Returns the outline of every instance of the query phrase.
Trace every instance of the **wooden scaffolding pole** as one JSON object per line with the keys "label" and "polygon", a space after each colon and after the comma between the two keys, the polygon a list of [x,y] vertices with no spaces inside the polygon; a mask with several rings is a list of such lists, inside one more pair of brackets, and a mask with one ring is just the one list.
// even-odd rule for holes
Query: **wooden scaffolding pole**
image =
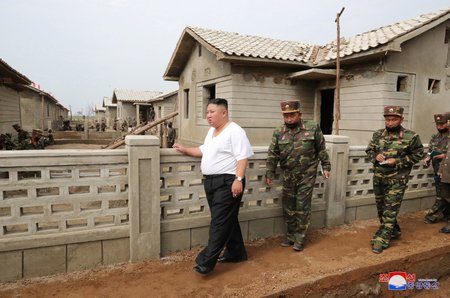
{"label": "wooden scaffolding pole", "polygon": [[140,126],[121,137],[121,138],[117,139],[103,148],[104,149],[114,149],[121,146],[125,143],[125,136],[128,135],[138,135],[159,124],[164,122],[165,121],[178,115],[178,112],[174,112],[164,117],[147,124]]}

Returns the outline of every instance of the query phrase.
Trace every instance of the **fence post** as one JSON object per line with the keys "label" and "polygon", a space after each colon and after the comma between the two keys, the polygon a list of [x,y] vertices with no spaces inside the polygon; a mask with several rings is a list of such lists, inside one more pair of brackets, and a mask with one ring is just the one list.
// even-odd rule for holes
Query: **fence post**
{"label": "fence post", "polygon": [[345,205],[347,185],[347,177],[349,153],[349,137],[334,135],[326,135],[325,138],[332,167],[330,178],[327,182],[325,191],[326,213],[325,226],[330,227],[340,225],[345,223]]}
{"label": "fence post", "polygon": [[136,262],[151,259],[156,259],[160,257],[160,152],[160,142],[158,138],[153,136],[140,136],[133,135],[125,137],[125,143],[127,146],[129,162],[129,172],[128,176],[129,196],[130,234],[130,262]]}

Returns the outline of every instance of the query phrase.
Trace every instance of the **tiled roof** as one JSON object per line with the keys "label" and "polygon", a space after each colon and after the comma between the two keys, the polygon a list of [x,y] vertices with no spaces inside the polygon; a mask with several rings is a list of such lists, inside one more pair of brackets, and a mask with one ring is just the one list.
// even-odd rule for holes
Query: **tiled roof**
{"label": "tiled roof", "polygon": [[242,35],[235,33],[214,30],[194,27],[187,27],[211,46],[225,54],[235,56],[255,58],[272,59],[299,62],[308,62],[314,47],[311,45],[299,42],[287,41],[248,35]]}
{"label": "tiled roof", "polygon": [[169,91],[161,94],[148,101],[149,103],[157,101],[161,101],[165,99],[178,93],[178,88],[177,90]]}
{"label": "tiled roof", "polygon": [[125,89],[115,89],[114,92],[113,97],[114,95],[117,101],[134,102],[146,102],[151,99],[161,94],[161,92],[157,91],[140,91]]}
{"label": "tiled roof", "polygon": [[103,103],[102,106],[105,107],[116,107],[117,105],[118,104],[113,104],[112,101],[112,99],[108,97],[105,96],[103,99]]}
{"label": "tiled roof", "polygon": [[[182,34],[164,75],[165,80],[178,80],[182,70],[185,66],[195,42],[200,42],[216,55],[218,59],[256,59],[262,62],[285,63],[313,67],[328,64],[336,58],[336,41],[323,45],[313,45],[292,41],[286,41],[268,38],[194,27],[187,27]],[[414,38],[414,31],[435,21],[444,21],[450,17],[450,8],[422,15],[418,17],[375,29],[346,39],[342,37],[340,56],[351,58],[351,56],[359,53],[363,55],[373,53],[369,50],[378,49],[383,52],[383,46],[403,36],[410,38]]]}
{"label": "tiled roof", "polygon": [[99,105],[95,105],[94,110],[94,112],[105,112],[106,110],[106,108]]}
{"label": "tiled roof", "polygon": [[[341,44],[340,57],[345,57],[357,53],[363,52],[388,43],[395,39],[415,30],[449,13],[450,9],[448,9],[421,15],[416,18],[410,19],[386,26],[381,27],[377,29],[356,35],[347,39],[341,39]],[[327,61],[336,59],[337,54],[336,51],[336,40],[320,48],[318,56],[314,62],[319,63],[322,59]]]}
{"label": "tiled roof", "polygon": [[31,80],[24,75],[19,72],[9,65],[3,60],[0,57],[0,78],[5,77],[11,78],[19,83],[27,85],[31,84]]}

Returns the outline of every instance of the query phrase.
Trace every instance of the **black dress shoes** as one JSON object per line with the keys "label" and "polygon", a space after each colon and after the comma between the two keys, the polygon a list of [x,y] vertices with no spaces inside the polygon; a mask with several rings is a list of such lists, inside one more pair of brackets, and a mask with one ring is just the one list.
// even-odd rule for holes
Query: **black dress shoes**
{"label": "black dress shoes", "polygon": [[245,261],[248,259],[241,259],[233,258],[222,256],[220,257],[219,257],[217,261],[220,263],[236,263]]}
{"label": "black dress shoes", "polygon": [[196,265],[193,269],[194,271],[199,273],[202,274],[206,274],[210,273],[213,269],[205,266],[200,265]]}

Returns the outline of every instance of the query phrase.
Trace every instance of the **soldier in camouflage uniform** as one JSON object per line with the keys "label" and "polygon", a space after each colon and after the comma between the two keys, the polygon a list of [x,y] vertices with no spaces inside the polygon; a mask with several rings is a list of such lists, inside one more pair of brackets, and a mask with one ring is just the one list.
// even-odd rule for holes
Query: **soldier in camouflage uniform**
{"label": "soldier in camouflage uniform", "polygon": [[367,155],[373,164],[373,188],[375,196],[378,215],[381,225],[371,241],[372,245],[372,251],[375,253],[380,253],[388,247],[391,239],[396,239],[400,236],[401,231],[397,221],[397,217],[412,167],[416,163],[423,157],[423,146],[419,137],[416,133],[401,126],[403,119],[403,108],[396,106],[389,106],[384,108],[385,129],[381,129],[375,132],[366,150]]}
{"label": "soldier in camouflage uniform", "polygon": [[[447,150],[446,155],[442,161],[438,170],[438,174],[440,179],[441,185],[441,195],[444,206],[448,211],[450,208],[450,150]],[[450,233],[450,219],[447,217],[447,225],[438,230],[443,233]],[[450,112],[445,115],[447,122],[447,126],[450,130]],[[447,137],[450,139],[450,136]],[[447,141],[450,142],[450,140]]]}
{"label": "soldier in camouflage uniform", "polygon": [[29,148],[27,149],[44,149],[45,147],[45,137],[44,139],[42,130],[38,129],[33,129]]}
{"label": "soldier in camouflage uniform", "polygon": [[16,124],[15,123],[12,127],[17,131],[18,135],[17,142],[15,142],[15,149],[20,150],[24,150],[29,149],[30,140],[30,136],[28,132],[23,129],[22,128],[20,125]]}
{"label": "soldier in camouflage uniform", "polygon": [[266,182],[268,186],[272,186],[278,161],[283,172],[283,189],[282,194],[283,212],[287,225],[287,232],[286,239],[280,244],[286,247],[293,246],[294,251],[303,251],[306,233],[310,223],[312,193],[314,188],[319,160],[322,165],[324,178],[328,178],[331,167],[328,155],[326,151],[324,138],[320,128],[314,121],[301,120],[300,101],[284,101],[280,103],[284,121],[285,124],[275,129],[268,152],[267,163]]}
{"label": "soldier in camouflage uniform", "polygon": [[447,123],[446,115],[436,114],[434,117],[438,133],[432,135],[430,142],[427,157],[423,161],[424,166],[430,166],[430,161],[433,167],[436,193],[436,201],[425,217],[424,221],[427,223],[436,223],[439,217],[448,218],[449,214],[449,211],[446,207],[446,202],[442,200],[441,194],[440,179],[438,172],[439,167],[441,162],[445,156],[448,146],[447,141],[450,135],[450,132]]}

